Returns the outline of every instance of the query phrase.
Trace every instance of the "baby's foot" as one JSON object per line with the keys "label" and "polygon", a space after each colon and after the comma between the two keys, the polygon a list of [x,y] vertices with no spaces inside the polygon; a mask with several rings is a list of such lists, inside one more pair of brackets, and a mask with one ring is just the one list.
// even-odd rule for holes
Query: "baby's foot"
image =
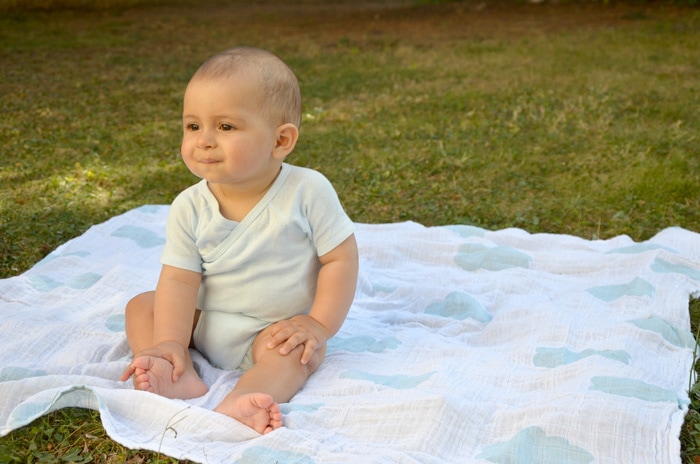
{"label": "baby's foot", "polygon": [[209,390],[193,369],[186,370],[183,375],[174,382],[172,380],[173,365],[165,359],[151,356],[141,356],[134,359],[132,363],[135,368],[133,379],[135,389],[152,392],[168,398],[187,399],[198,397],[203,395]]}
{"label": "baby's foot", "polygon": [[221,404],[213,410],[227,415],[252,428],[259,433],[264,434],[268,433],[282,426],[282,414],[278,403],[276,403],[270,395],[262,393],[238,394],[232,393],[225,397]]}

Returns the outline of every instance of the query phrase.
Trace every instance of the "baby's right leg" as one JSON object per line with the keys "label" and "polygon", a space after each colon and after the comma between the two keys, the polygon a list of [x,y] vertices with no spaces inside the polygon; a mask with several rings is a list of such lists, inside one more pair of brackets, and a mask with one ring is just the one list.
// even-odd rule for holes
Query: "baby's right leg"
{"label": "baby's right leg", "polygon": [[[129,345],[135,356],[131,364],[122,375],[121,380],[125,381],[133,374],[134,389],[156,393],[169,398],[187,399],[201,396],[207,392],[208,388],[201,379],[194,368],[188,349],[184,346],[185,364],[185,372],[174,383],[172,379],[173,366],[169,361],[161,357],[152,355],[140,355],[138,354],[153,347],[154,319],[154,302],[155,292],[147,292],[137,296],[128,303],[126,309],[126,332]],[[193,323],[193,327],[198,317],[198,312]]]}
{"label": "baby's right leg", "polygon": [[282,415],[279,404],[289,402],[309,377],[321,364],[325,356],[326,345],[316,350],[307,364],[300,363],[304,347],[300,345],[286,355],[279,354],[279,346],[272,349],[267,348],[267,343],[271,337],[270,333],[273,327],[269,326],[256,336],[253,345],[253,359],[254,365],[243,374],[233,389],[214,410],[227,415],[247,425],[263,435],[283,426]]}

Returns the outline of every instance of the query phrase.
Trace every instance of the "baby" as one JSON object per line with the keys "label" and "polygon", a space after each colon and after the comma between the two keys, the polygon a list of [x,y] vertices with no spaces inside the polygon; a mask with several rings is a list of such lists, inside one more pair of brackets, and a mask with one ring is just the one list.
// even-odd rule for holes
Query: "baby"
{"label": "baby", "polygon": [[301,118],[301,95],[295,74],[276,56],[260,49],[237,47],[213,56],[197,70],[184,92],[182,161],[201,181],[182,192],[172,203],[166,226],[166,243],[161,259],[162,269],[155,291],[136,296],[126,306],[126,333],[134,358],[121,377],[122,382],[132,377],[135,388],[173,398],[187,399],[203,395],[209,390],[194,368],[188,348],[198,349],[215,367],[245,370],[239,381],[215,409],[264,434],[282,426],[280,403],[288,402],[324,360],[327,340],[339,330],[353,301],[357,280],[358,260],[353,223],[345,213],[331,184],[319,172],[283,163],[297,143]]}

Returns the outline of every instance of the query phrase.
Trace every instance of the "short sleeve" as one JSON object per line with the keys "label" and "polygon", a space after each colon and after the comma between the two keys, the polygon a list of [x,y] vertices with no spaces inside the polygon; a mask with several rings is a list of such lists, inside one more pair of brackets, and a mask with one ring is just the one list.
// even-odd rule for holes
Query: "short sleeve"
{"label": "short sleeve", "polygon": [[354,233],[356,227],[344,210],[337,194],[329,180],[319,172],[311,171],[315,173],[309,183],[312,187],[307,193],[306,209],[305,213],[309,221],[312,240],[319,256],[323,256],[334,249]]}
{"label": "short sleeve", "polygon": [[192,199],[192,188],[183,192],[175,199],[171,205],[166,224],[166,243],[160,260],[161,264],[175,267],[195,272],[202,272],[202,260],[196,244],[196,233],[197,217],[196,208]]}

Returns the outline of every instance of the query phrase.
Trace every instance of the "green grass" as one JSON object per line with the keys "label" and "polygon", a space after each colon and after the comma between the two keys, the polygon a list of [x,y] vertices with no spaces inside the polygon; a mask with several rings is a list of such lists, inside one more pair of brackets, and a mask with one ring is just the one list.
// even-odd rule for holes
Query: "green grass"
{"label": "green grass", "polygon": [[[0,9],[16,6],[0,18],[0,277],[7,278],[25,271],[61,243],[82,233],[91,225],[144,203],[169,203],[178,192],[195,181],[179,159],[181,96],[190,74],[212,53],[236,44],[258,45],[278,53],[297,71],[305,99],[301,141],[288,161],[322,170],[333,182],[349,214],[358,222],[416,221],[428,225],[463,223],[493,229],[518,226],[529,231],[572,234],[591,239],[626,234],[640,241],[673,224],[700,232],[700,54],[700,10],[677,5],[564,3],[555,5],[493,4],[482,10],[468,3],[408,2],[402,7],[364,12],[346,1],[334,7],[308,0],[293,6],[217,2],[113,1],[104,8],[87,9],[81,2],[33,2],[39,11],[17,11],[18,2],[0,3]],[[96,413],[72,410],[52,414],[0,440],[0,458],[0,462],[81,462],[75,453],[94,462],[158,462],[158,455],[127,451],[105,437]],[[700,454],[700,399],[695,397],[682,439],[686,463]],[[698,300],[690,305],[694,326],[700,319]]]}
{"label": "green grass", "polygon": [[108,438],[100,422],[98,412],[90,410],[74,408],[60,410],[39,419],[23,429],[20,433],[13,433],[0,440],[0,463],[66,463],[79,464],[96,463],[100,464],[107,463],[117,464],[174,463],[180,462],[158,454],[126,449]]}

